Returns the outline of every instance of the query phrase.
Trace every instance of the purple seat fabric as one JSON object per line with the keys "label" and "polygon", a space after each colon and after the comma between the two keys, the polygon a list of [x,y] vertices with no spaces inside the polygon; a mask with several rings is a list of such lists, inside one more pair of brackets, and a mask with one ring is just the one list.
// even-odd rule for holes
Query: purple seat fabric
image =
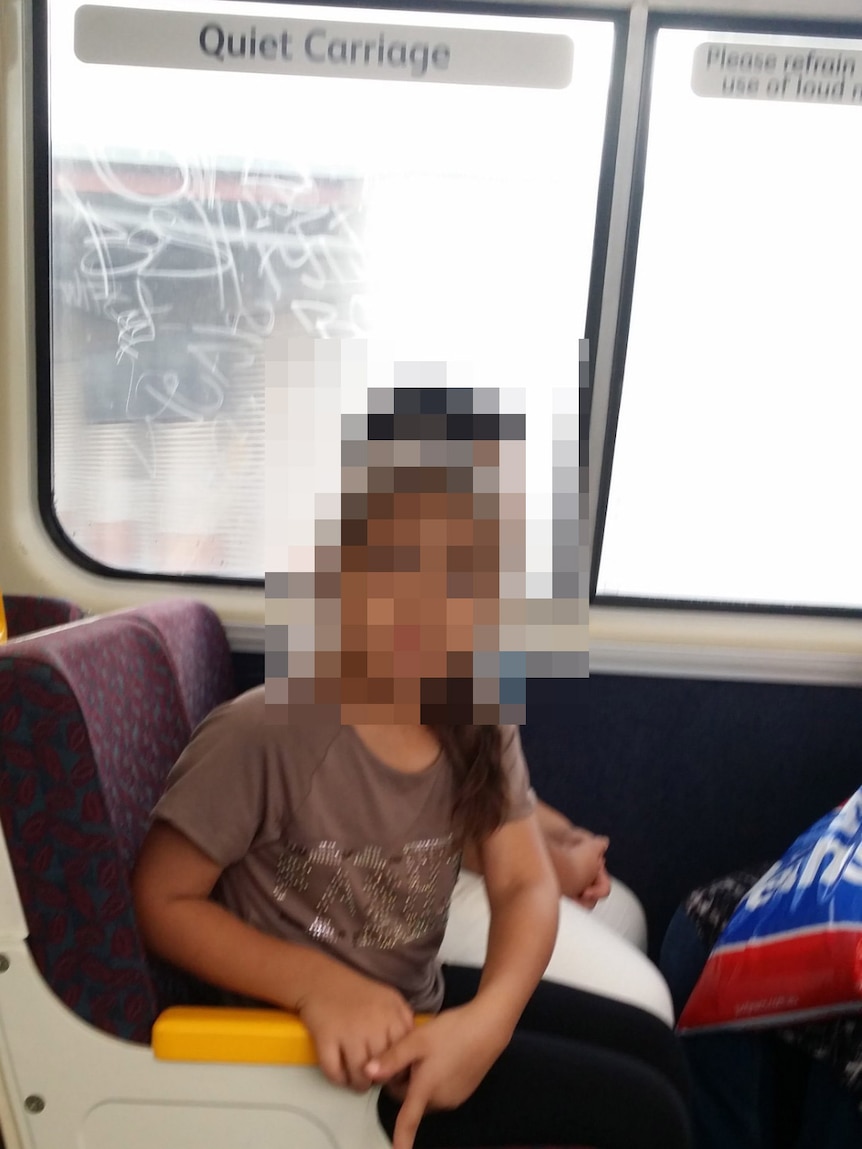
{"label": "purple seat fabric", "polygon": [[147,604],[125,612],[150,626],[157,632],[172,663],[190,734],[212,709],[234,696],[235,686],[230,647],[221,621],[212,609],[199,601],[177,598]]}
{"label": "purple seat fabric", "polygon": [[15,638],[84,618],[84,611],[74,603],[60,598],[8,594],[2,597],[6,616],[8,637]]}
{"label": "purple seat fabric", "polygon": [[[156,1012],[167,1002],[199,998],[181,974],[147,960],[134,920],[129,875],[166,776],[188,739],[190,726],[175,666],[156,628],[125,611],[10,643],[0,650],[0,814],[29,929],[29,944],[38,967],[56,994],[83,1019],[128,1040],[147,1042]],[[191,662],[185,671],[194,686]]]}

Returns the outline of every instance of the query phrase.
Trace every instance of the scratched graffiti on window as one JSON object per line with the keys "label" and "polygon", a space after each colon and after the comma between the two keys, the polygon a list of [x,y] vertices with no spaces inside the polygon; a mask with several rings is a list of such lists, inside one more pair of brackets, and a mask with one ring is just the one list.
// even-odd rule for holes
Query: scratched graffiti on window
{"label": "scratched graffiti on window", "polygon": [[359,337],[365,334],[360,182],[257,171],[251,163],[234,172],[216,167],[119,165],[97,160],[55,165],[54,208],[54,319],[62,324],[68,311],[83,311],[91,317],[89,336],[103,357],[90,380],[89,409],[93,420],[211,418],[225,407],[235,378],[253,365],[277,324],[294,323],[302,332],[324,338]]}
{"label": "scratched graffiti on window", "polygon": [[119,163],[95,157],[53,161],[52,276],[53,378],[57,508],[64,526],[81,549],[106,565],[258,577],[262,566],[259,534],[265,368],[278,338],[301,334],[328,339],[359,338],[367,335],[362,180],[281,170],[252,161]]}

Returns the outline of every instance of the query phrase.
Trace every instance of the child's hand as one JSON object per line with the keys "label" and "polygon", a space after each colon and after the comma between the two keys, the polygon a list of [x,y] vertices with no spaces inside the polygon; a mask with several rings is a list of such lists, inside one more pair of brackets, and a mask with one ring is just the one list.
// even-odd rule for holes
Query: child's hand
{"label": "child's hand", "polygon": [[477,1015],[473,1006],[469,1005],[446,1011],[417,1028],[380,1056],[366,1063],[365,1071],[373,1081],[387,1083],[387,1087],[402,1103],[393,1133],[393,1149],[412,1149],[416,1131],[426,1109],[455,1108],[472,1094],[508,1042],[510,1034],[496,1031]]}
{"label": "child's hand", "polygon": [[610,879],[604,862],[609,842],[608,837],[595,835],[584,829],[572,827],[564,842],[554,842],[551,846],[552,858],[562,893],[588,909],[594,908],[598,901],[610,893]]}
{"label": "child's hand", "polygon": [[369,1060],[378,1057],[412,1031],[414,1023],[413,1012],[399,991],[339,965],[320,978],[306,1001],[299,1004],[298,1013],[307,1026],[315,1043],[320,1067],[327,1078],[335,1084],[346,1085],[358,1091],[367,1090],[373,1082],[365,1068]]}

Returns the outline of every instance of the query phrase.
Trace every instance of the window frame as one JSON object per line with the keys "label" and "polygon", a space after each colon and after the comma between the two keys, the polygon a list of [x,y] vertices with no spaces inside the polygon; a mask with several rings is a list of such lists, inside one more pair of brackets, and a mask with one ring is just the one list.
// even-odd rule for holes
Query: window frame
{"label": "window frame", "polygon": [[642,596],[599,593],[597,589],[621,403],[635,282],[649,140],[649,127],[656,44],[659,32],[664,29],[680,29],[696,32],[723,32],[833,38],[862,39],[862,17],[857,21],[789,18],[778,16],[712,16],[691,12],[651,12],[647,18],[643,71],[639,100],[631,191],[627,211],[621,284],[610,371],[607,416],[605,423],[592,547],[589,592],[591,606],[656,611],[745,615],[796,616],[847,619],[862,618],[862,607],[846,607]]}
{"label": "window frame", "polygon": [[[58,518],[54,504],[54,447],[52,387],[51,178],[48,0],[32,0],[32,57],[31,91],[32,125],[34,300],[36,398],[36,487],[39,518],[54,546],[64,557],[86,572],[113,580],[222,587],[262,587],[265,579],[198,573],[151,572],[110,567],[82,551],[69,536]],[[584,333],[594,350],[598,338],[620,122],[620,113],[630,13],[628,8],[610,8],[599,5],[506,3],[498,4],[485,0],[463,3],[452,0],[437,0],[413,6],[393,0],[379,0],[366,6],[368,11],[407,12],[420,17],[423,12],[483,16],[604,21],[611,25],[613,40],[609,88],[593,220],[593,236]],[[591,353],[588,390],[581,392],[580,418],[581,450],[580,466],[588,468],[588,449],[593,373]],[[344,0],[311,0],[317,7],[344,8]],[[578,364],[575,358],[572,385],[578,387]],[[274,0],[287,10],[295,5],[292,0]],[[181,11],[181,1],[172,5]]]}

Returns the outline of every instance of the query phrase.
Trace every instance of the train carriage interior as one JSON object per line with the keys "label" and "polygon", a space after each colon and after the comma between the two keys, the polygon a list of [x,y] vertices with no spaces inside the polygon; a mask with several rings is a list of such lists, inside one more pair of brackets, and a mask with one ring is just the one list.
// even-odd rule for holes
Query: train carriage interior
{"label": "train carriage interior", "polygon": [[[857,0],[455,0],[296,4],[285,0],[0,0],[0,1136],[7,1149],[291,1146],[295,1149],[386,1149],[372,1091],[356,1094],[324,1079],[306,1029],[287,1013],[218,1007],[208,988],[146,952],[135,917],[129,876],[169,770],[211,710],[274,677],[309,627],[276,590],[281,577],[323,578],[315,564],[337,544],[345,443],[374,416],[377,388],[444,387],[504,421],[524,419],[524,491],[504,491],[523,516],[523,575],[517,583],[546,636],[501,652],[534,792],[573,822],[609,838],[607,866],[643,908],[646,957],[670,979],[666,949],[688,895],[730,874],[776,861],[799,835],[862,786],[862,478],[858,268],[862,263],[862,11]],[[859,1149],[862,1144],[862,958],[855,959],[855,1000],[830,1015],[844,1045],[801,1043],[775,1020],[759,1031],[779,1052],[767,1133],[715,1125],[692,1087],[690,1149]],[[612,1139],[608,1097],[597,1096],[573,1149],[641,1149]]]}

